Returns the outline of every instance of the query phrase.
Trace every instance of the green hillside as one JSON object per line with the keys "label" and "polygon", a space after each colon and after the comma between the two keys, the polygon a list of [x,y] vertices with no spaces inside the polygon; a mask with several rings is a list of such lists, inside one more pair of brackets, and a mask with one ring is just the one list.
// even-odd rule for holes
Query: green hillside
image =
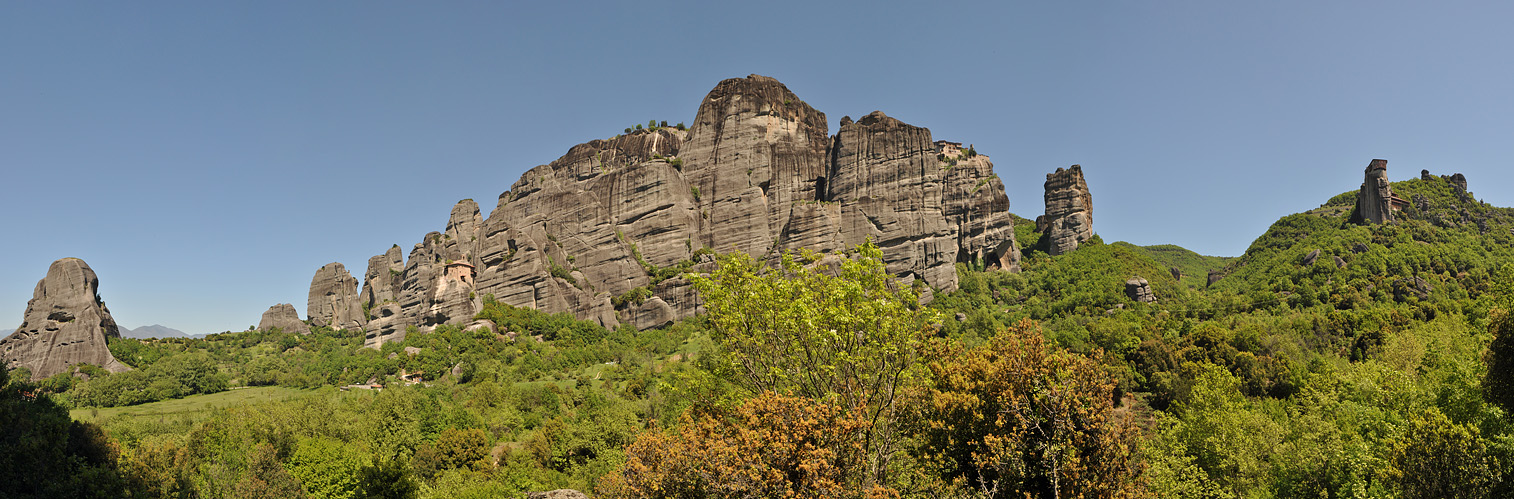
{"label": "green hillside", "polygon": [[[1096,236],[1067,255],[1042,252],[1033,221],[1017,217],[1015,231],[1026,249],[1020,274],[958,263],[959,289],[951,293],[900,284],[884,270],[875,247],[858,247],[843,263],[797,254],[776,271],[737,256],[723,256],[718,272],[692,278],[709,313],[662,329],[616,328],[487,301],[479,318],[496,324],[495,332],[443,326],[373,350],[361,348],[362,333],[317,328],[310,336],[271,331],[228,332],[199,339],[111,340],[111,351],[136,370],[114,375],[89,366],[35,384],[13,378],[0,392],[0,405],[74,421],[43,434],[12,424],[25,442],[57,441],[54,468],[106,478],[49,482],[44,490],[77,495],[181,496],[492,497],[571,487],[603,497],[726,497],[763,489],[752,496],[937,497],[1514,497],[1514,394],[1514,348],[1514,258],[1514,209],[1491,207],[1440,179],[1393,182],[1394,192],[1409,202],[1392,225],[1356,223],[1354,191],[1334,197],[1316,209],[1281,217],[1238,258],[1204,256],[1173,245],[1106,244]],[[1157,301],[1141,304],[1126,294],[1127,279],[1146,278]],[[336,389],[372,381],[385,386],[379,391]],[[113,445],[122,451],[109,459],[96,450]],[[1212,270],[1225,276],[1211,287],[1205,279]]]}

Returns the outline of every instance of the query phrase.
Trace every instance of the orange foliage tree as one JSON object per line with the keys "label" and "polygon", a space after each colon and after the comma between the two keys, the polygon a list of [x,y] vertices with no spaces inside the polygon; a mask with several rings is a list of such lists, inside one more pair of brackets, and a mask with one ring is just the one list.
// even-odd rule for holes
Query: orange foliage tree
{"label": "orange foliage tree", "polygon": [[899,496],[893,490],[869,484],[867,454],[861,434],[867,431],[871,423],[846,410],[806,398],[763,392],[728,413],[694,416],[685,412],[678,430],[645,432],[627,449],[627,463],[616,473],[606,477],[598,490],[602,498],[652,498],[755,497],[778,498],[819,497],[846,498],[882,498]]}
{"label": "orange foliage tree", "polygon": [[958,487],[967,487],[986,497],[1087,498],[1121,498],[1141,495],[1141,466],[1137,454],[1138,430],[1129,417],[1114,408],[1113,397],[1116,380],[1095,358],[1049,348],[1036,325],[1024,320],[977,348],[967,348],[955,341],[937,342],[925,354],[934,385],[920,391],[915,408],[916,457],[926,468],[920,471]]}

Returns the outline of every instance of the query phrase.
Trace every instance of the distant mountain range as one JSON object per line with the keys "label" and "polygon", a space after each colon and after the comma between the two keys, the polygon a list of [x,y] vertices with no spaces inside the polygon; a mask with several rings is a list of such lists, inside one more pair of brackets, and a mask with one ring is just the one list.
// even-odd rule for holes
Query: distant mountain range
{"label": "distant mountain range", "polygon": [[0,330],[0,338],[2,338],[11,334],[16,330],[12,329],[3,329],[5,330]]}
{"label": "distant mountain range", "polygon": [[134,329],[123,327],[119,327],[120,331],[121,337],[138,339],[155,338],[190,337],[187,333],[160,325],[154,324],[155,325],[144,326]]}

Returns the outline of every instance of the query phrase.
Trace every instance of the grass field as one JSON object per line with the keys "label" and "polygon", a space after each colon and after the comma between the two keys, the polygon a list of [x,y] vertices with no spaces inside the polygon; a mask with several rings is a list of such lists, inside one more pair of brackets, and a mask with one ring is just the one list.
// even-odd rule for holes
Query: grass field
{"label": "grass field", "polygon": [[287,399],[311,391],[275,386],[265,386],[230,390],[213,394],[195,395],[179,399],[173,399],[139,405],[107,408],[83,408],[71,410],[69,415],[76,420],[98,422],[123,414],[135,417],[152,417],[175,416],[201,412],[214,408],[221,408],[251,404],[265,401]]}

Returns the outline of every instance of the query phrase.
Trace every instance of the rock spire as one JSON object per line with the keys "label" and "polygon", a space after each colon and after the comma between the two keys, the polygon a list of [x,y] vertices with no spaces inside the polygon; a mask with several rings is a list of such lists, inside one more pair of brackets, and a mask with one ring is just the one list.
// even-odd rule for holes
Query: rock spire
{"label": "rock spire", "polygon": [[7,368],[29,367],[35,381],[68,371],[71,366],[82,363],[97,365],[115,373],[131,369],[113,357],[107,346],[107,337],[119,337],[119,328],[99,296],[97,275],[84,261],[76,258],[64,258],[51,263],[45,278],[39,281],[27,306],[22,324],[12,334],[0,341],[0,350]]}
{"label": "rock spire", "polygon": [[1055,172],[1047,174],[1045,184],[1045,214],[1037,222],[1038,230],[1045,234],[1047,241],[1047,252],[1052,255],[1059,255],[1076,249],[1080,244],[1093,236],[1092,207],[1092,198],[1080,165],[1073,165],[1068,168],[1058,168]]}

